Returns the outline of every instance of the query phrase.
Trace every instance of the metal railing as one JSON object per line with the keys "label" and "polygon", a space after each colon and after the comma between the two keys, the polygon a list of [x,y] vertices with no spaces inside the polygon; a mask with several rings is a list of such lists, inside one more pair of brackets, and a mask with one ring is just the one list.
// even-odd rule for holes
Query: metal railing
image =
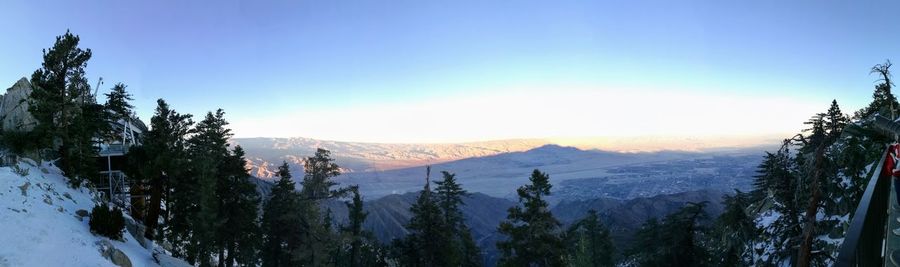
{"label": "metal railing", "polygon": [[850,226],[845,235],[844,241],[834,265],[839,267],[862,266],[882,266],[883,262],[884,241],[886,230],[885,222],[888,215],[888,207],[890,199],[891,176],[883,173],[884,163],[890,150],[886,147],[884,152],[874,169],[870,177],[865,191],[853,215]]}
{"label": "metal railing", "polygon": [[[883,170],[885,161],[890,154],[890,147],[887,146],[870,176],[866,189],[855,211],[834,265],[839,267],[860,266],[882,266],[884,262],[884,254],[886,243],[886,224],[891,193],[890,193],[892,176],[890,170],[886,174]],[[896,138],[900,133],[900,123],[894,121],[877,114],[874,119],[874,125],[885,134]]]}

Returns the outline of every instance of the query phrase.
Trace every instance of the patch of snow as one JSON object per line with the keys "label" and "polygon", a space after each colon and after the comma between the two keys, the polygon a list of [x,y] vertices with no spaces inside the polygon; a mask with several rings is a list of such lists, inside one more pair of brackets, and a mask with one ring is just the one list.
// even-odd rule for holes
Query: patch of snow
{"label": "patch of snow", "polygon": [[757,224],[759,228],[767,229],[765,228],[767,228],[779,218],[782,216],[779,212],[773,210],[769,210],[762,214],[761,214],[757,220]]}
{"label": "patch of snow", "polygon": [[[39,165],[29,160],[24,160],[17,165],[20,170],[27,170],[28,174],[24,176],[18,174],[10,167],[0,168],[0,234],[0,266],[115,266],[112,262],[102,256],[97,242],[107,238],[92,234],[89,228],[89,218],[79,219],[75,211],[82,210],[90,212],[97,202],[95,194],[84,188],[73,189],[68,186],[67,181],[59,169],[48,163]],[[128,256],[133,266],[159,266],[153,259],[151,251],[144,248],[125,230],[122,241],[110,240],[113,245]]]}

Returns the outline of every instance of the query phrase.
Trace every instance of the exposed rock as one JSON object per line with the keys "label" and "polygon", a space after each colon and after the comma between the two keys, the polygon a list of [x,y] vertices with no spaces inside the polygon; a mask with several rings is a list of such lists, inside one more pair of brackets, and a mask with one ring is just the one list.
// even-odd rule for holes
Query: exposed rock
{"label": "exposed rock", "polygon": [[24,76],[11,87],[7,89],[6,93],[0,97],[0,124],[1,122],[4,130],[27,131],[32,130],[37,123],[34,117],[28,111],[28,98],[32,91],[32,85]]}
{"label": "exposed rock", "polygon": [[26,197],[27,197],[27,191],[30,185],[31,185],[30,182],[27,182],[21,186],[17,187],[21,190],[21,194]]}
{"label": "exposed rock", "polygon": [[104,239],[96,243],[100,246],[100,252],[103,257],[108,259],[114,264],[121,267],[131,267],[132,264],[129,258],[121,251],[111,244],[109,240]]}
{"label": "exposed rock", "polygon": [[146,228],[143,224],[135,222],[133,219],[126,217],[125,220],[125,227],[128,232],[135,238],[135,240],[145,248],[151,248],[152,244],[144,237],[144,235]]}
{"label": "exposed rock", "polygon": [[75,214],[80,217],[89,217],[90,215],[91,214],[87,211],[83,209],[80,209],[76,211]]}
{"label": "exposed rock", "polygon": [[166,240],[161,240],[160,242],[159,240],[159,245],[164,249],[168,251],[173,251],[174,249],[173,245],[168,241]]}

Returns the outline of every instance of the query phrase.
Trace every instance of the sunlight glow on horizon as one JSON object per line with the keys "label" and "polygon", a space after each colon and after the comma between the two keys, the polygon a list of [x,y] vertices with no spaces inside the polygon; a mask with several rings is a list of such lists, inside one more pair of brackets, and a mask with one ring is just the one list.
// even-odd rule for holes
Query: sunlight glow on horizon
{"label": "sunlight glow on horizon", "polygon": [[[630,89],[618,90],[582,87],[575,89],[554,89],[493,92],[408,103],[372,104],[341,108],[326,108],[295,112],[286,119],[262,116],[231,119],[237,137],[304,137],[329,140],[382,143],[455,143],[491,140],[532,138],[562,140],[575,140],[586,137],[656,136],[669,138],[684,137],[699,137],[710,138],[726,136],[754,139],[776,136],[799,131],[803,124],[812,114],[826,110],[828,103],[812,103],[790,98],[753,96],[721,93],[675,92]],[[844,107],[845,112],[852,109]]]}

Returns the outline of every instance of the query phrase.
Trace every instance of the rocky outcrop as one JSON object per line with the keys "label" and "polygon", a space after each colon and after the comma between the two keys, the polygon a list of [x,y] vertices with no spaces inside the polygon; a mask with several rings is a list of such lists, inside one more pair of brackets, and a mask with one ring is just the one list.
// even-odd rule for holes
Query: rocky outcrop
{"label": "rocky outcrop", "polygon": [[3,130],[30,131],[37,123],[33,116],[28,111],[28,99],[32,91],[32,85],[27,79],[23,77],[11,87],[7,89],[5,94],[0,95],[0,123],[2,123]]}
{"label": "rocky outcrop", "polygon": [[141,246],[148,249],[152,247],[150,241],[145,238],[144,235],[146,228],[144,225],[135,221],[129,217],[125,218],[126,225],[126,229],[135,239]]}

